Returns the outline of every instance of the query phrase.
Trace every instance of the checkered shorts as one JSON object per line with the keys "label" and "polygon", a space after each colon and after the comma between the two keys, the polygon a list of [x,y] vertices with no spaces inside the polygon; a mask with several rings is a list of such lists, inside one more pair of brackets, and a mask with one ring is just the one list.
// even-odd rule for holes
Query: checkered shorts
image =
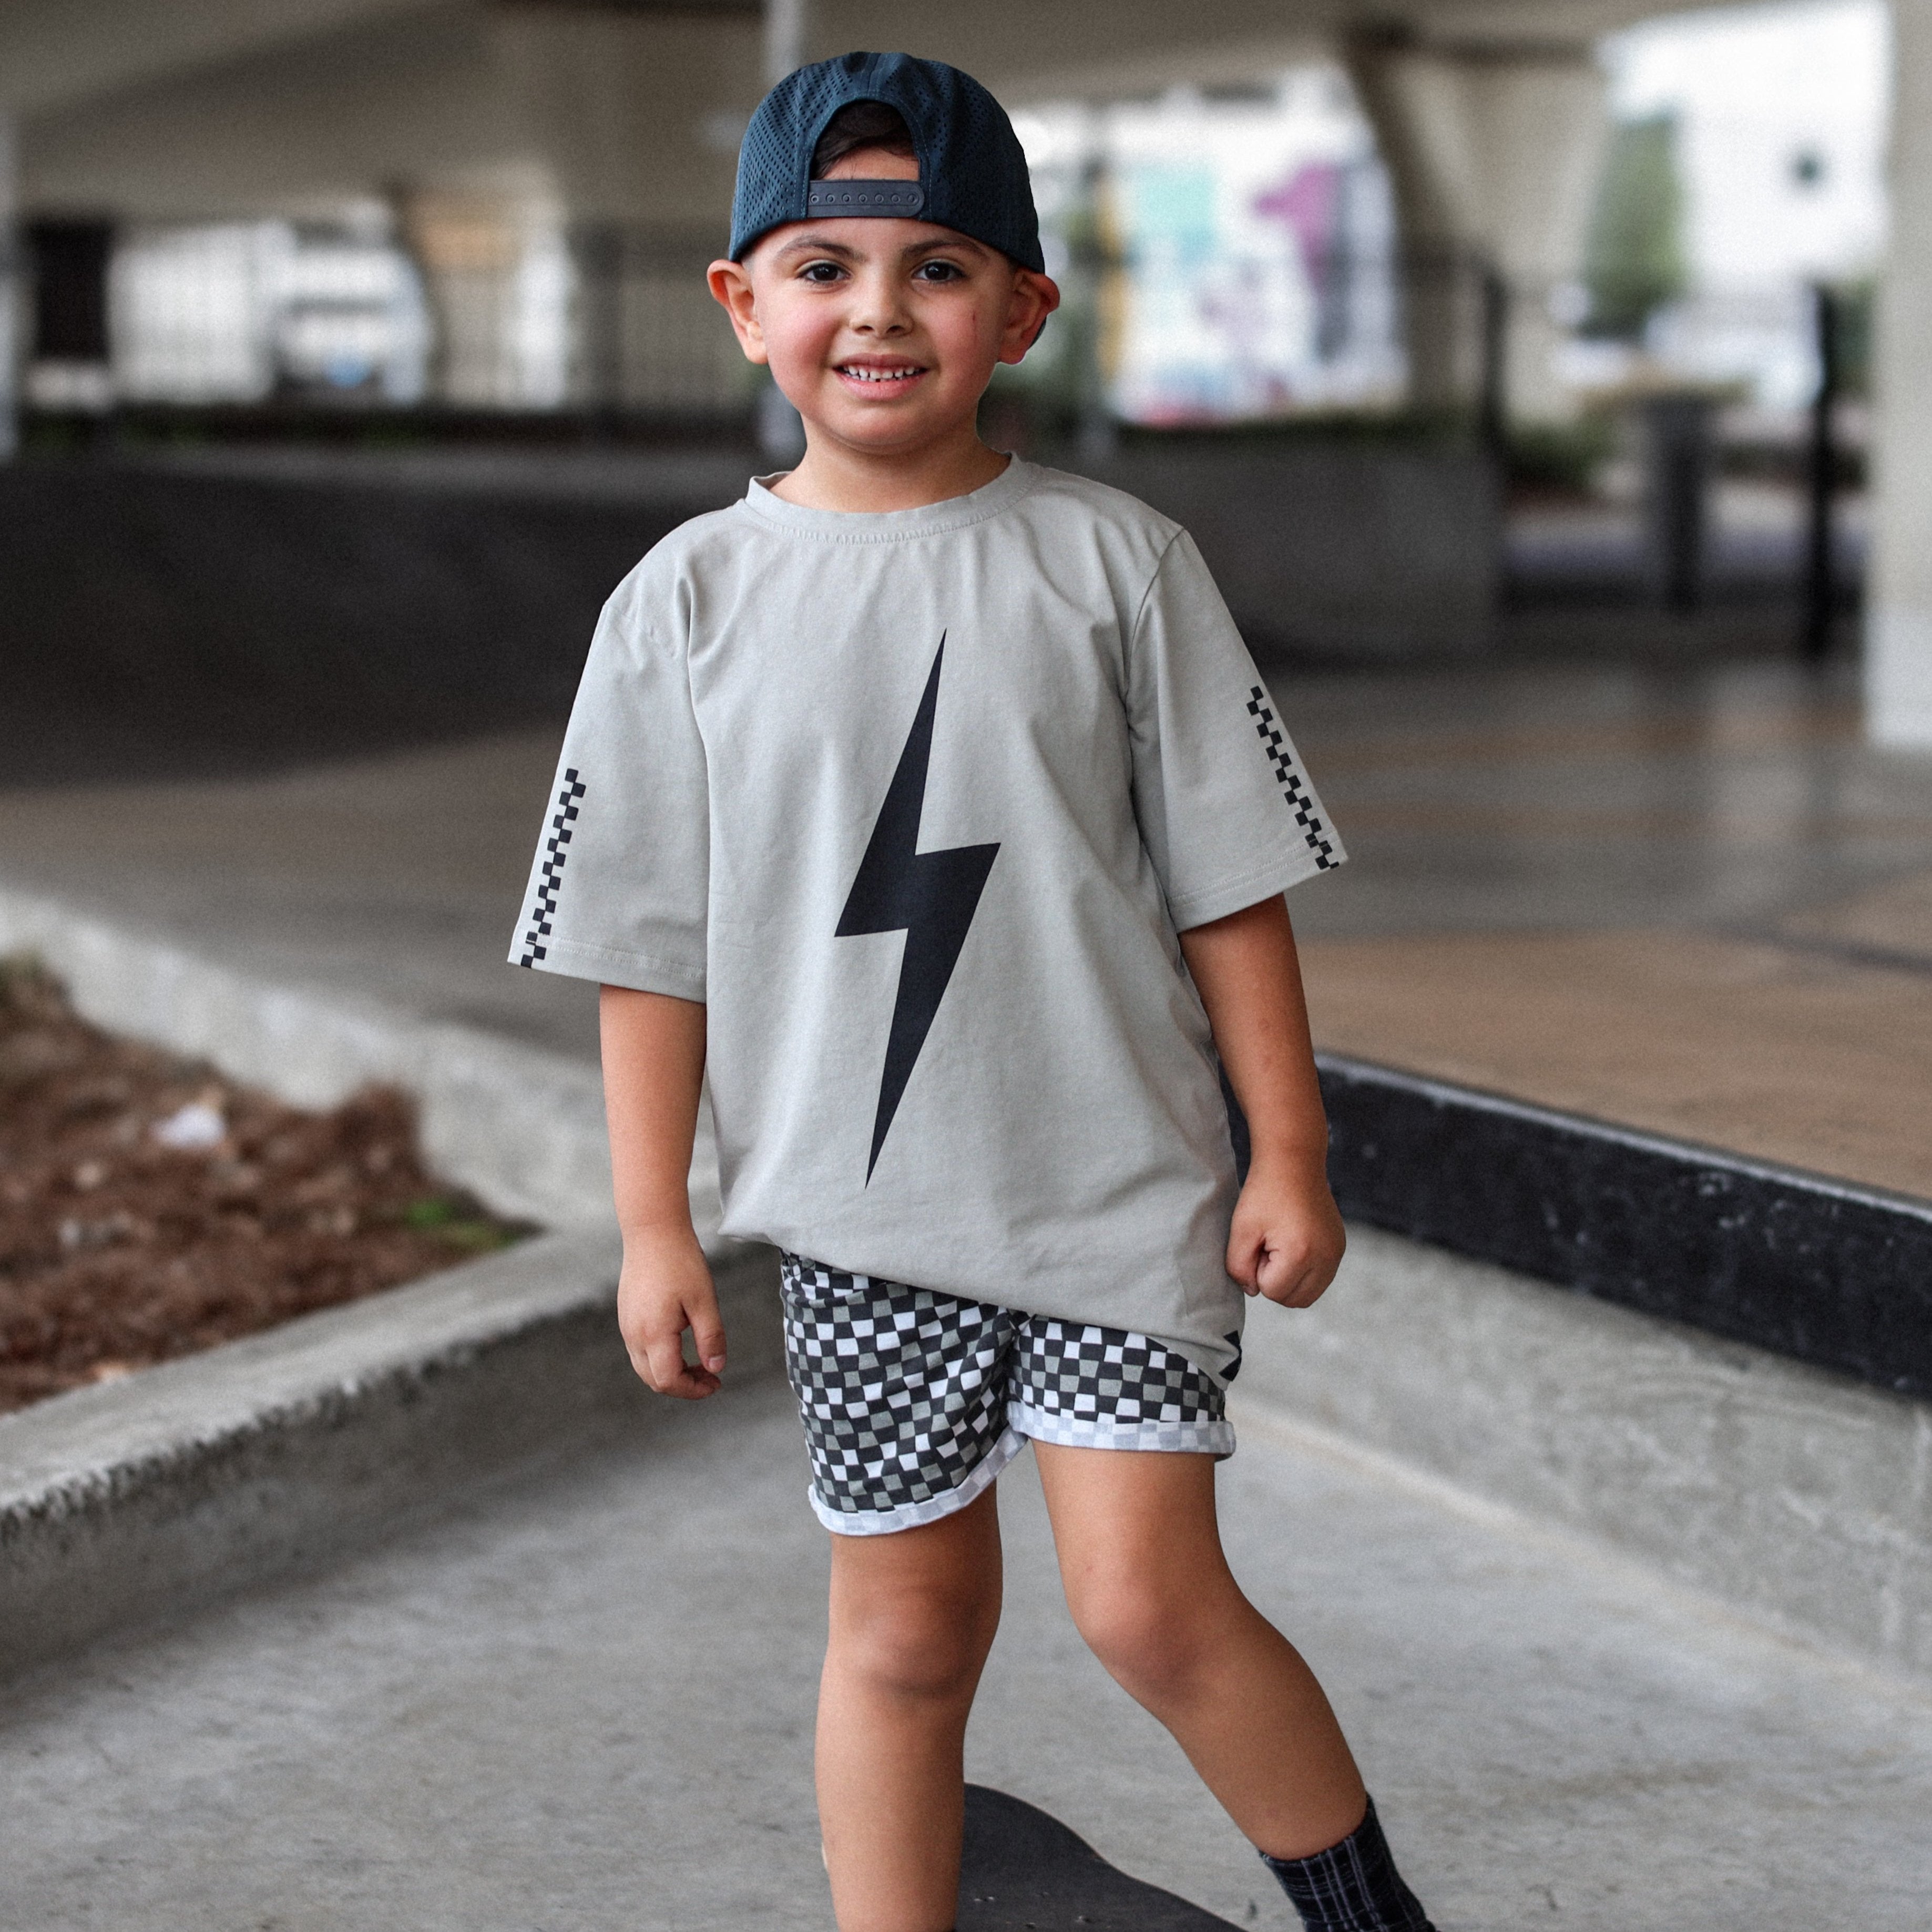
{"label": "checkered shorts", "polygon": [[1186,1359],[1142,1334],[1039,1316],[836,1269],[788,1253],[782,1268],[788,1371],[800,1408],[813,1468],[812,1505],[827,1528],[847,1535],[887,1533],[938,1520],[965,1506],[990,1484],[1027,1438],[1076,1446],[1230,1454],[1235,1444],[1220,1386]]}

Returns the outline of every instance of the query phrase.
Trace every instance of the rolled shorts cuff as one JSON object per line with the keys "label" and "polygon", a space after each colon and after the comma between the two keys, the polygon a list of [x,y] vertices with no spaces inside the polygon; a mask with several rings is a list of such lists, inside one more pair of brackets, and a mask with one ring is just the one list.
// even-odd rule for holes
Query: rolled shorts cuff
{"label": "rolled shorts cuff", "polygon": [[1024,1436],[1010,1422],[956,1488],[922,1500],[878,1511],[845,1511],[831,1508],[822,1501],[814,1485],[808,1486],[808,1500],[822,1525],[834,1534],[856,1537],[888,1534],[938,1521],[966,1508],[992,1484],[1003,1469],[1024,1446]]}
{"label": "rolled shorts cuff", "polygon": [[1033,1440],[1062,1445],[1108,1449],[1204,1454],[1222,1459],[1233,1455],[1237,1444],[1233,1424],[1224,1417],[1211,1420],[1164,1421],[1152,1420],[1132,1422],[1108,1418],[1078,1418],[1054,1414],[1022,1402],[1012,1402],[1007,1409],[1008,1430]]}

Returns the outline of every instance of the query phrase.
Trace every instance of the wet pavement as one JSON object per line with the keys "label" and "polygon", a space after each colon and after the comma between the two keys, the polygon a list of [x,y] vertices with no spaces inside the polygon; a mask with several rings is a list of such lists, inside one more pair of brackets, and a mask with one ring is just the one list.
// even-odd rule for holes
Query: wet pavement
{"label": "wet pavement", "polygon": [[1932,1142],[1920,1099],[1932,1086],[1932,756],[1876,751],[1863,742],[1858,704],[1842,671],[1820,677],[1787,665],[1740,664],[1692,673],[1604,667],[1275,683],[1351,855],[1350,866],[1294,894],[1318,1039],[1336,1050],[1544,1104],[1908,1193],[1932,1196]]}

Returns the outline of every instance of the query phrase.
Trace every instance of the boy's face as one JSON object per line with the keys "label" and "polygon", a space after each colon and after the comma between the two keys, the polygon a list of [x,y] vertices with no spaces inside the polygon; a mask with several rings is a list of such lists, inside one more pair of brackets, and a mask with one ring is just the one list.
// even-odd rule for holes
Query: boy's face
{"label": "boy's face", "polygon": [[[1019,362],[1060,298],[1052,280],[952,230],[908,218],[844,218],[787,224],[763,238],[742,264],[718,261],[709,271],[712,294],[727,309],[747,358],[770,366],[778,386],[815,432],[869,454],[911,453],[970,428],[995,364]],[[842,158],[827,178],[917,179],[916,162],[882,149],[861,149]]]}

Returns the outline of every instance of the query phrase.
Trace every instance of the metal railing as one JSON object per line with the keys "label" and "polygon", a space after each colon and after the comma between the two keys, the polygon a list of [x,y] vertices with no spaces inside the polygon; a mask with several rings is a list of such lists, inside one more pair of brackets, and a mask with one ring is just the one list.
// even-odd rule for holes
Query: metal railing
{"label": "metal railing", "polygon": [[[688,422],[748,421],[760,386],[704,284],[715,236],[616,222],[441,231],[413,250],[395,238],[261,222],[88,230],[88,224],[44,224],[32,236],[28,401],[46,410],[260,408],[568,415]],[[1592,340],[1580,290],[1509,284],[1469,254],[1296,249],[1186,264],[1098,246],[1090,237],[1058,251],[1066,304],[1024,365],[1003,376],[1003,394],[1047,423],[1108,417],[1151,425],[1264,421],[1349,412],[1461,418],[1500,447],[1513,418],[1558,415],[1564,393],[1754,378],[1792,413],[1808,404],[1820,367],[1810,293],[1802,286],[1707,294],[1660,310],[1643,345]]]}
{"label": "metal railing", "polygon": [[[262,222],[132,228],[106,250],[40,250],[27,382],[28,404],[49,411],[300,410],[313,412],[626,415],[698,422],[742,418],[757,385],[704,280],[715,249],[704,238],[616,224],[585,224],[519,237],[514,248],[454,251],[427,262],[386,238],[305,232],[286,223]],[[76,289],[75,271],[99,278],[98,292]]]}

